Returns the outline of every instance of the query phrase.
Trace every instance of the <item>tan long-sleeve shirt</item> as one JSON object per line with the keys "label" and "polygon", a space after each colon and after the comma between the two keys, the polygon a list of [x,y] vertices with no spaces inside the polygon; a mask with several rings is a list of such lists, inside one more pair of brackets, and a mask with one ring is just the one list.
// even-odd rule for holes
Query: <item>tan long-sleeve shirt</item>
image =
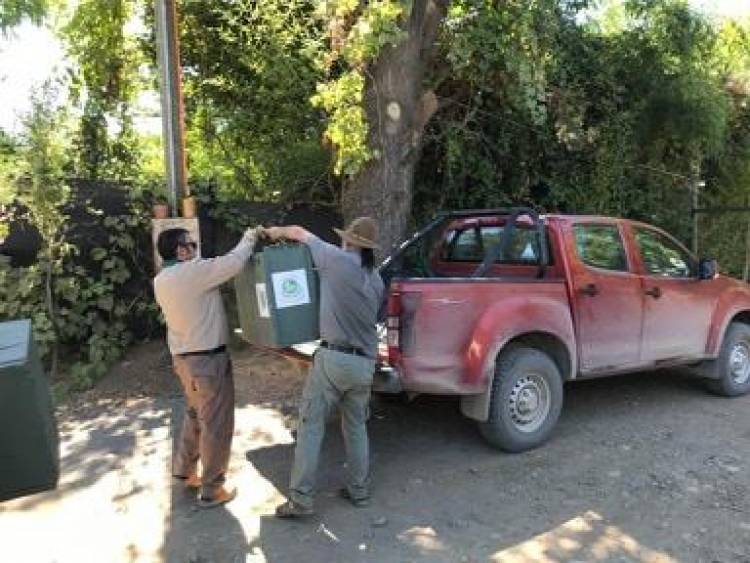
{"label": "tan long-sleeve shirt", "polygon": [[244,236],[237,246],[224,256],[208,259],[198,258],[166,267],[154,278],[154,290],[156,299],[166,319],[168,335],[168,345],[172,355],[208,350],[224,345],[228,342],[228,332],[226,315],[219,290],[220,285],[236,276],[253,253],[253,241]]}

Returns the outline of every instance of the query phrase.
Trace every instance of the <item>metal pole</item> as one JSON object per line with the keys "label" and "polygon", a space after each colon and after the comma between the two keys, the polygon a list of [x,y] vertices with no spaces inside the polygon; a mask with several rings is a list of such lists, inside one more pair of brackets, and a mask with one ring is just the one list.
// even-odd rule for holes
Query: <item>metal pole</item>
{"label": "metal pole", "polygon": [[181,83],[181,75],[176,0],[155,0],[155,18],[159,69],[160,73],[163,140],[169,201],[172,211],[176,216],[179,200],[185,195],[189,195],[187,189],[187,173],[184,137],[184,114]]}
{"label": "metal pole", "polygon": [[698,256],[699,244],[699,215],[696,211],[699,209],[700,166],[700,162],[697,158],[693,163],[690,180],[692,200],[691,206],[692,224],[692,251],[694,255]]}
{"label": "metal pole", "polygon": [[698,256],[698,242],[699,220],[699,214],[695,212],[698,208],[698,186],[697,181],[694,177],[691,181],[692,203],[692,251],[694,255]]}

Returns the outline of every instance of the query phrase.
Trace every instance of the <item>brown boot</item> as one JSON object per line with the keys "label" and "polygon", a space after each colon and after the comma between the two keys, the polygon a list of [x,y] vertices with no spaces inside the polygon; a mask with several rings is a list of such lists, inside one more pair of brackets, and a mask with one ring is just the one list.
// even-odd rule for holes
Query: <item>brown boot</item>
{"label": "brown boot", "polygon": [[198,489],[201,485],[201,478],[196,474],[194,473],[187,476],[174,475],[174,479],[181,483],[185,488],[190,489]]}
{"label": "brown boot", "polygon": [[228,490],[221,486],[211,497],[200,496],[197,502],[197,506],[204,509],[216,507],[229,502],[237,496],[237,489],[233,488]]}
{"label": "brown boot", "polygon": [[191,489],[198,489],[201,485],[201,478],[196,474],[192,474],[186,478],[184,484],[186,488]]}

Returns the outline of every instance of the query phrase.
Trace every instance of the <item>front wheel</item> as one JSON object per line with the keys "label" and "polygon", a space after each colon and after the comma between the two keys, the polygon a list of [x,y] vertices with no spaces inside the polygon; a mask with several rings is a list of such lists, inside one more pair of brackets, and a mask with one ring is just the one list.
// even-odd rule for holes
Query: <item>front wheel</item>
{"label": "front wheel", "polygon": [[481,433],[490,444],[505,451],[514,453],[531,449],[540,445],[548,439],[559,417],[563,401],[563,384],[559,369],[552,359],[544,352],[531,348],[514,348],[503,353],[498,360],[492,385],[489,418],[479,425]]}
{"label": "front wheel", "polygon": [[731,323],[727,330],[718,358],[713,361],[716,376],[719,376],[715,380],[709,381],[709,387],[713,392],[725,396],[737,396],[747,394],[750,390],[750,327],[743,323]]}

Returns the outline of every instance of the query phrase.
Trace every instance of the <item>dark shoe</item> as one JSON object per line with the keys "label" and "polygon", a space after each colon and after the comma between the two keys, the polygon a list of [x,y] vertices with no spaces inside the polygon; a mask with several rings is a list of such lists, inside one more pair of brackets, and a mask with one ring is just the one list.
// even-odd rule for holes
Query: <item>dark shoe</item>
{"label": "dark shoe", "polygon": [[344,487],[339,490],[339,496],[344,499],[349,501],[352,505],[358,508],[365,508],[369,506],[371,502],[369,496],[356,498],[353,498],[348,488]]}
{"label": "dark shoe", "polygon": [[197,506],[204,509],[216,507],[227,503],[234,499],[237,495],[237,489],[235,488],[228,490],[222,487],[213,496],[209,497],[200,496],[197,502]]}
{"label": "dark shoe", "polygon": [[301,518],[310,516],[314,514],[314,509],[306,507],[295,502],[290,499],[277,507],[275,513],[276,517],[284,519]]}

